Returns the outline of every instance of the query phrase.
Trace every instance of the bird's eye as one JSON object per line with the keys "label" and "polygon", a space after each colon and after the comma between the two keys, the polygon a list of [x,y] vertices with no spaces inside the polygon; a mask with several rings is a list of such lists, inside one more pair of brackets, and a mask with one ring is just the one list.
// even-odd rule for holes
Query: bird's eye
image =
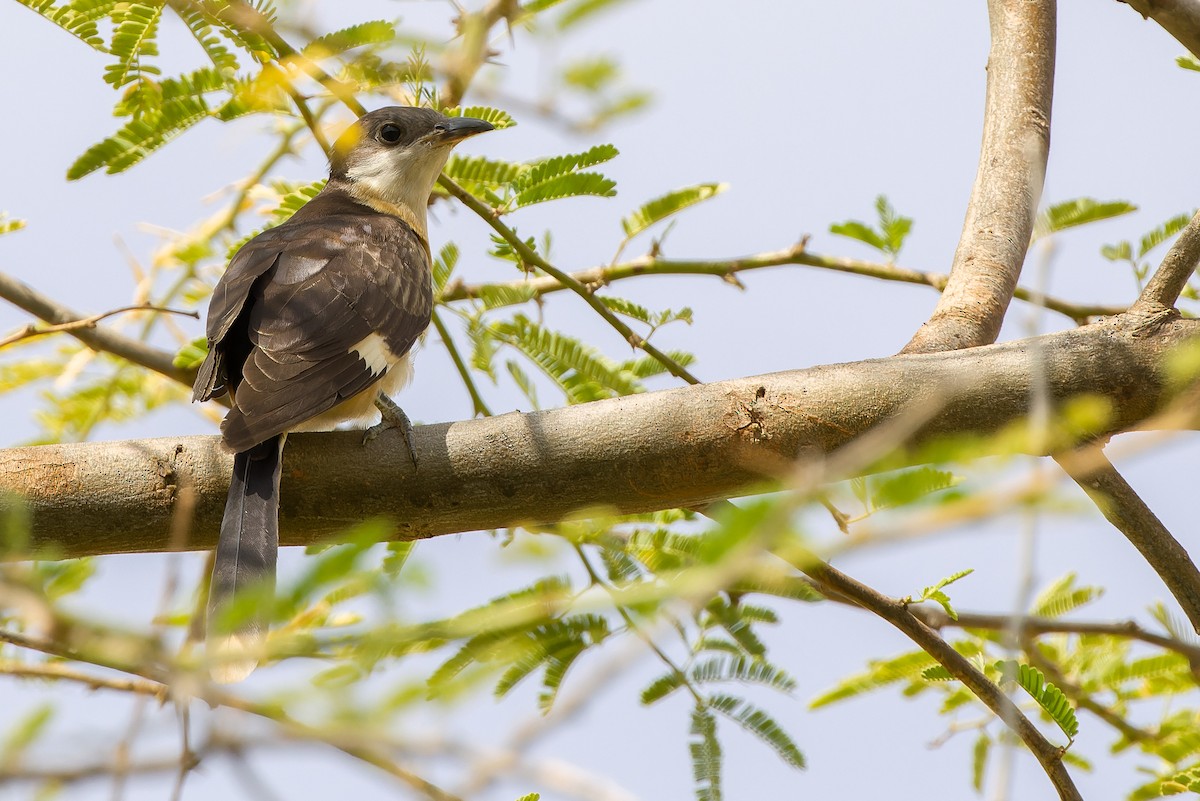
{"label": "bird's eye", "polygon": [[402,130],[398,125],[391,123],[387,123],[382,126],[379,131],[379,136],[382,141],[389,144],[396,144],[401,138],[402,134]]}

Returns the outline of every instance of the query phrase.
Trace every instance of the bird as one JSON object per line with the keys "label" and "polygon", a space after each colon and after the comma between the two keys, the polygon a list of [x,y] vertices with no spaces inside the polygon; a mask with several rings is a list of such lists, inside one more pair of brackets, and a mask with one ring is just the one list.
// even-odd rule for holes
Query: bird
{"label": "bird", "polygon": [[[224,683],[241,681],[257,667],[267,633],[274,590],[278,544],[279,483],[287,432],[330,429],[343,422],[365,422],[381,411],[381,424],[368,430],[368,438],[384,427],[399,427],[415,464],[409,419],[390,398],[410,381],[412,349],[432,321],[433,291],[426,210],[432,190],[455,144],[494,128],[488,121],[415,107],[392,106],[365,113],[337,139],[332,149],[328,181],[316,196],[282,224],[259,233],[238,250],[214,288],[206,323],[207,352],[193,386],[193,403],[229,394],[231,407],[221,425],[222,444],[234,454],[234,465],[212,571],[207,609],[207,648],[212,679]],[[251,598],[249,611],[236,602]]]}

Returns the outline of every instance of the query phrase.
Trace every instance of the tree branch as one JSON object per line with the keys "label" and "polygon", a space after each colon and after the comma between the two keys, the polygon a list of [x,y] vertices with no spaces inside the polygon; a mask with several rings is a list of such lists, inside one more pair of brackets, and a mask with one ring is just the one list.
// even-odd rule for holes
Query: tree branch
{"label": "tree branch", "polygon": [[919,329],[902,353],[923,353],[985,345],[995,341],[1017,283],[1031,237],[1035,212],[1041,195],[1049,147],[1055,52],[1056,0],[988,0],[992,44],[989,55],[983,139],[978,170],[947,285],[930,319]]}
{"label": "tree branch", "polygon": [[[173,365],[173,354],[104,328],[84,326],[65,331],[93,350],[107,352],[187,385],[192,385],[196,372]],[[60,304],[24,283],[0,271],[0,297],[46,322],[56,326],[82,322],[88,318]]]}
{"label": "tree branch", "polygon": [[[807,250],[803,242],[786,249],[723,260],[673,260],[647,255],[619,264],[600,266],[569,274],[574,280],[588,287],[608,285],[616,281],[639,276],[660,275],[711,275],[737,285],[736,274],[747,271],[786,265],[803,265],[890,281],[923,285],[943,291],[949,278],[947,274],[919,271],[895,265],[813,253]],[[540,296],[568,289],[566,285],[549,275],[496,284],[472,285],[457,279],[446,285],[438,300],[445,303],[479,297],[483,286],[527,289]],[[1126,307],[1078,304],[1052,297],[1037,299],[1032,291],[1018,285],[1014,297],[1031,302],[1038,302],[1046,308],[1066,316],[1081,326],[1094,317],[1117,315],[1126,311]]]}
{"label": "tree branch", "polygon": [[1187,551],[1170,532],[1099,449],[1090,452],[1085,461],[1073,459],[1068,455],[1056,455],[1055,459],[1067,474],[1079,485],[1105,516],[1138,550],[1161,579],[1175,598],[1196,631],[1200,633],[1200,573]]}
{"label": "tree branch", "polygon": [[1181,233],[1131,309],[1134,313],[1153,314],[1172,308],[1200,263],[1200,211],[1198,211]]}
{"label": "tree branch", "polygon": [[[1111,636],[1135,640],[1183,655],[1192,663],[1200,667],[1200,647],[1175,638],[1148,631],[1132,620],[1107,622],[1074,621],[1041,617],[1023,617],[1019,622],[1018,637],[1025,638],[1052,633]],[[941,608],[930,605],[910,606],[911,611],[929,627],[938,630],[948,627],[1013,632],[1013,619],[1011,615],[993,614],[958,611],[958,618],[952,618]]]}
{"label": "tree branch", "polygon": [[[396,522],[396,538],[407,539],[559,519],[579,509],[605,507],[628,513],[700,505],[761,487],[780,465],[792,463],[801,449],[827,454],[912,409],[928,406],[932,392],[941,404],[906,442],[915,448],[941,437],[970,433],[982,439],[979,452],[1012,447],[1010,438],[985,439],[1028,414],[1032,386],[1040,369],[1053,408],[1082,393],[1101,396],[1113,410],[1100,435],[1140,425],[1171,403],[1173,385],[1161,371],[1162,352],[1200,334],[1200,321],[1167,320],[1149,337],[1123,316],[1039,338],[941,354],[899,356],[641,394],[553,410],[419,427],[413,440],[422,464],[417,473],[390,431],[365,448],[357,431],[290,436],[282,479],[281,543],[295,546],[330,538],[365,519],[384,514]],[[196,491],[196,517],[190,549],[214,545],[232,468],[216,437],[188,437],[124,442],[60,444],[0,451],[0,494],[22,499],[30,514],[33,547],[55,549],[62,556],[151,551],[166,549],[178,486],[187,483]]]}
{"label": "tree branch", "polygon": [[73,321],[41,327],[31,323],[22,329],[6,337],[0,338],[0,349],[7,346],[26,339],[57,333],[71,333],[78,330],[95,328],[97,323],[110,317],[125,313],[146,311],[186,316],[199,320],[199,313],[195,311],[175,309],[147,304],[139,304],[119,308]]}
{"label": "tree branch", "polygon": [[1200,0],[1117,0],[1128,5],[1145,18],[1151,18],[1199,59],[1200,57]]}
{"label": "tree branch", "polygon": [[1019,707],[967,659],[910,611],[909,605],[887,597],[853,579],[827,564],[817,561],[796,565],[823,589],[827,588],[837,594],[850,599],[858,606],[877,615],[898,629],[942,665],[1019,737],[1039,762],[1062,799],[1082,799],[1062,761],[1062,749],[1049,742],[1021,711]]}

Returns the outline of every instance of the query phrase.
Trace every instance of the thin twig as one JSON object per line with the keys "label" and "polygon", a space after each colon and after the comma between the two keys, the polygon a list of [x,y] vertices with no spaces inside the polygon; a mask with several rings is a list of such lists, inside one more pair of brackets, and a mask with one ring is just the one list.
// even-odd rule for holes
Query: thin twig
{"label": "thin twig", "polygon": [[[106,328],[86,327],[65,331],[93,350],[113,354],[137,365],[189,386],[194,382],[195,370],[178,367],[174,364],[174,354],[152,347],[141,341],[124,336]],[[53,325],[72,323],[86,318],[7,274],[0,272],[0,297],[44,321]],[[218,402],[228,405],[228,398],[220,398]]]}
{"label": "thin twig", "polygon": [[[647,255],[625,262],[569,273],[577,282],[591,288],[605,286],[616,281],[640,276],[661,275],[711,275],[740,287],[736,277],[741,272],[786,265],[800,265],[891,281],[928,286],[940,290],[944,289],[949,278],[946,274],[919,271],[895,265],[813,253],[806,249],[803,242],[789,248],[731,259],[713,260],[686,260],[668,259]],[[483,287],[500,287],[532,292],[536,297],[570,288],[552,276],[547,275],[496,284],[468,284],[458,279],[448,284],[439,297],[440,302],[450,302],[480,297]],[[1081,326],[1094,317],[1117,315],[1128,309],[1123,306],[1077,304],[1057,298],[1044,298],[1044,307],[1067,317]],[[1039,302],[1034,291],[1018,286],[1014,297],[1031,302]]]}
{"label": "thin twig", "polygon": [[1130,310],[1135,313],[1152,313],[1172,308],[1200,263],[1200,210],[1183,230]]}
{"label": "thin twig", "polygon": [[57,333],[71,333],[85,329],[94,329],[98,322],[117,315],[132,312],[148,311],[185,316],[199,320],[199,313],[193,310],[183,310],[145,304],[139,304],[119,308],[73,321],[44,326],[30,324],[20,331],[0,339],[0,349],[7,346],[26,339]]}
{"label": "thin twig", "polygon": [[901,631],[923,650],[935,659],[968,688],[1020,738],[1039,762],[1062,799],[1074,801],[1083,800],[1062,760],[1062,749],[1050,743],[1023,713],[1017,705],[967,659],[910,611],[908,604],[887,597],[851,578],[826,563],[810,559],[798,561],[796,566],[816,582],[824,593],[826,588],[837,594],[850,599],[860,607],[877,615]]}
{"label": "thin twig", "polygon": [[[1200,647],[1169,636],[1158,634],[1147,630],[1134,621],[1074,621],[1042,617],[1024,617],[1018,632],[1019,637],[1038,636],[1044,634],[1074,634],[1082,636],[1108,636],[1138,641],[1180,654],[1200,667]],[[931,629],[940,630],[947,627],[999,631],[1010,629],[1011,616],[1007,615],[959,611],[957,618],[952,618],[939,607],[924,605],[910,606],[910,611]]]}
{"label": "thin twig", "polygon": [[488,417],[492,414],[479,391],[467,366],[439,315],[434,311],[432,318],[432,322],[449,354],[471,398],[473,406],[473,414]]}

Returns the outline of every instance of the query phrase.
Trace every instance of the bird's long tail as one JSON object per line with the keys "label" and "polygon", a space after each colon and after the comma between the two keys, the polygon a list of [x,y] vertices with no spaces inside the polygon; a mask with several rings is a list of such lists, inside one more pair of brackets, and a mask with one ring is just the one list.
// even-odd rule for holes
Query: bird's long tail
{"label": "bird's long tail", "polygon": [[286,435],[279,435],[234,456],[234,467],[213,567],[208,605],[207,650],[213,666],[211,672],[214,680],[224,683],[241,681],[255,669],[268,630],[275,583],[278,537],[279,486],[283,443]]}

